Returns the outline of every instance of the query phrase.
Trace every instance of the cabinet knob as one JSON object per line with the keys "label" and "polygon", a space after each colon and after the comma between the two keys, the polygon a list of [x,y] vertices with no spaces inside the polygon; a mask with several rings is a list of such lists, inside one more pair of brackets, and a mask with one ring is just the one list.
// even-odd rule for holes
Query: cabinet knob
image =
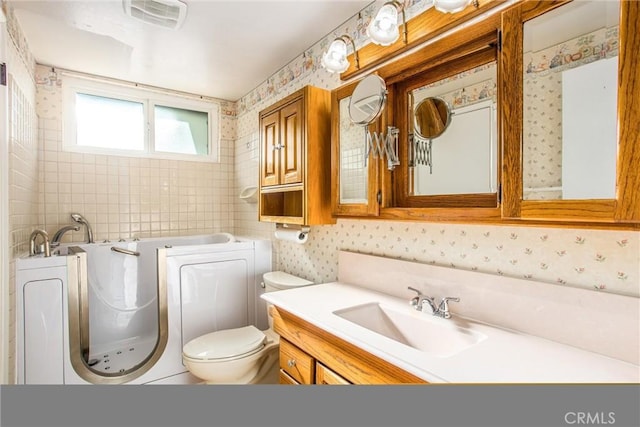
{"label": "cabinet knob", "polygon": [[292,359],[289,359],[287,363],[288,367],[292,368],[296,366],[296,361]]}

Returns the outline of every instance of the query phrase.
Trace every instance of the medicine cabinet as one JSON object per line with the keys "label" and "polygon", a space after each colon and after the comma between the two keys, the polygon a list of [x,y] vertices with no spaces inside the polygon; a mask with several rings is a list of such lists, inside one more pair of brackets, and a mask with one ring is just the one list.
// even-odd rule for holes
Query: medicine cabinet
{"label": "medicine cabinet", "polygon": [[[399,130],[399,165],[391,172],[383,161],[347,164],[348,155],[365,149],[363,127],[349,127],[346,109],[357,81],[333,90],[332,123],[333,216],[363,216],[395,220],[574,226],[640,229],[640,107],[637,101],[640,78],[640,33],[636,28],[640,18],[640,1],[525,1],[507,5],[503,9],[374,70],[385,81],[388,97],[385,111],[368,129],[379,132],[393,125]],[[347,174],[357,175],[358,194],[347,198]]]}
{"label": "medicine cabinet", "polygon": [[531,220],[611,223],[640,223],[640,144],[640,112],[637,101],[640,77],[640,38],[637,26],[640,21],[639,3],[635,1],[574,1],[570,2],[523,2],[503,12],[503,51],[501,65],[504,76],[503,126],[505,142],[503,217]]}
{"label": "medicine cabinet", "polygon": [[[359,81],[334,90],[332,110],[333,170],[333,213],[337,216],[375,216],[388,219],[431,220],[499,220],[500,139],[497,127],[498,99],[498,76],[497,69],[499,13],[467,28],[465,32],[454,33],[376,71],[386,85],[388,98],[384,111],[376,121],[365,128],[352,124],[347,113],[350,97]],[[381,160],[369,156],[366,166],[361,152],[366,149],[364,133],[368,132],[385,135],[397,128],[399,164],[392,166],[386,154]],[[348,188],[346,177],[357,173],[360,194],[351,203],[346,196]],[[356,166],[348,166],[345,161],[353,153],[357,153]],[[443,127],[438,134],[433,133],[429,126]],[[473,165],[478,174],[470,174],[470,168],[462,164]],[[440,123],[430,121],[431,117],[439,119]],[[457,144],[461,137],[466,146]]]}

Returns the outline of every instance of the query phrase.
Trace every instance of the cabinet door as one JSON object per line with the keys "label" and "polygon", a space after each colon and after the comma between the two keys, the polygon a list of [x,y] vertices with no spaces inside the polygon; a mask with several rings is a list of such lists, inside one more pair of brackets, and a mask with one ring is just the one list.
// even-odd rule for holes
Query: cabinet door
{"label": "cabinet door", "polygon": [[367,127],[353,124],[349,117],[349,104],[351,95],[357,82],[335,90],[332,94],[332,192],[332,207],[334,216],[377,216],[379,212],[378,194],[380,189],[379,178],[379,161],[371,159],[365,164],[366,144],[365,140]]}
{"label": "cabinet door", "polygon": [[316,384],[323,385],[346,385],[351,384],[346,379],[334,372],[320,363],[316,363]]}
{"label": "cabinet door", "polygon": [[279,112],[277,111],[265,116],[261,120],[261,167],[261,186],[270,186],[279,184],[280,175],[280,129]]}
{"label": "cabinet door", "polygon": [[291,184],[302,183],[303,179],[303,157],[302,124],[303,112],[302,107],[303,103],[300,99],[282,108],[280,112],[280,144],[278,149],[280,156],[280,184]]}
{"label": "cabinet door", "polygon": [[[640,66],[638,24],[640,17],[640,5],[637,1],[605,2],[523,2],[503,12],[501,74],[510,77],[503,82],[503,133],[505,140],[503,171],[503,217],[532,220],[636,223],[640,223],[640,201],[637,191],[640,186],[638,123],[640,119],[637,98]],[[574,27],[565,25],[569,20],[581,23],[579,35]],[[585,87],[571,88],[581,80],[585,80]]]}

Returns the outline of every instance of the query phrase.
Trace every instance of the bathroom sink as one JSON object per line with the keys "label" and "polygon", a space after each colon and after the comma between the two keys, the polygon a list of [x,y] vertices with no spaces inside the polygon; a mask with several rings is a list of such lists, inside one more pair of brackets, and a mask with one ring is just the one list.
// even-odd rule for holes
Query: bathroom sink
{"label": "bathroom sink", "polygon": [[417,312],[410,312],[406,313],[374,302],[333,311],[334,314],[369,330],[421,351],[432,356],[443,358],[452,356],[477,344],[488,337],[484,334],[467,328],[463,328],[455,324],[455,320],[438,318],[425,313]]}

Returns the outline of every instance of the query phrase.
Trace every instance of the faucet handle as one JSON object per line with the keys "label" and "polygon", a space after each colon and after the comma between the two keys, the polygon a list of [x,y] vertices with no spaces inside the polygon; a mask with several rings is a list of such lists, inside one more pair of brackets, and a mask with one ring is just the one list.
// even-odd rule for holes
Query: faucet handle
{"label": "faucet handle", "polygon": [[449,306],[448,301],[459,302],[461,298],[457,297],[443,297],[440,304],[438,308],[439,312],[442,313],[442,317],[447,318],[447,319],[451,317],[449,309]]}
{"label": "faucet handle", "polygon": [[420,300],[422,296],[421,292],[419,290],[409,286],[409,287],[406,288],[417,293],[417,296],[413,297],[409,302],[409,304],[417,310],[420,310],[419,303],[420,305]]}

